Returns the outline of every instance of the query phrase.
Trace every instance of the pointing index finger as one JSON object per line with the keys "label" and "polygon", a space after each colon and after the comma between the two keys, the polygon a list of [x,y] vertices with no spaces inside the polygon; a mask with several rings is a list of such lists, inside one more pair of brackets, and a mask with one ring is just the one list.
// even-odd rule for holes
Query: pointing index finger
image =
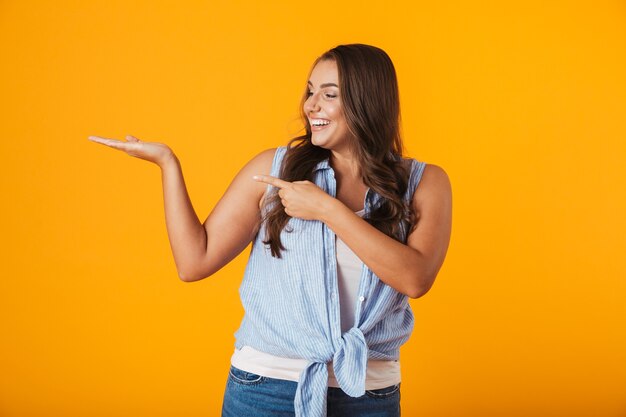
{"label": "pointing index finger", "polygon": [[278,178],[267,175],[256,175],[252,178],[258,181],[267,183],[282,189],[291,185],[291,183],[280,179]]}

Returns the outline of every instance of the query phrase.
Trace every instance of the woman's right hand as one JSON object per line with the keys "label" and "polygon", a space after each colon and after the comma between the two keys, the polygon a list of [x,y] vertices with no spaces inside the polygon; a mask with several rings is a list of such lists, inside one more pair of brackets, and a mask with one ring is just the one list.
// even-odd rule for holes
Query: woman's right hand
{"label": "woman's right hand", "polygon": [[88,139],[94,142],[100,143],[109,147],[123,151],[132,156],[152,162],[161,167],[173,157],[174,157],[174,153],[166,144],[155,142],[144,142],[131,135],[126,136],[127,142],[96,136],[89,136]]}

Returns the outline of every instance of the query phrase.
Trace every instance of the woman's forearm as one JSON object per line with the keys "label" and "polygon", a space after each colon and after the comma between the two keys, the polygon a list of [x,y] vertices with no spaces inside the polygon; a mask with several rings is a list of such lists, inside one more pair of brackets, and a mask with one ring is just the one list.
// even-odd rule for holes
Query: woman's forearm
{"label": "woman's forearm", "polygon": [[429,268],[430,264],[420,252],[388,236],[368,223],[338,200],[334,199],[332,207],[325,215],[322,220],[381,280],[401,293],[405,294],[412,298],[420,297],[427,291],[433,278]]}
{"label": "woman's forearm", "polygon": [[172,157],[160,165],[162,177],[166,225],[170,243],[179,277],[184,281],[192,281],[194,277],[194,271],[206,252],[207,235],[203,226],[194,210],[188,194],[184,180],[180,163],[177,157],[172,153]]}

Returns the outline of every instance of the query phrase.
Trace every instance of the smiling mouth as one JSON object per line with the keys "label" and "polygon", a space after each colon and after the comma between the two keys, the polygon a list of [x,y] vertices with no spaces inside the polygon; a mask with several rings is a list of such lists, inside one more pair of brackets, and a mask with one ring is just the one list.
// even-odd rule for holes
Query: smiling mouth
{"label": "smiling mouth", "polygon": [[311,127],[311,131],[313,132],[317,132],[325,129],[330,125],[323,125],[319,126],[313,125]]}
{"label": "smiling mouth", "polygon": [[331,122],[329,120],[323,119],[312,119],[308,122],[310,122],[311,129],[314,131],[318,131],[323,129],[327,127]]}

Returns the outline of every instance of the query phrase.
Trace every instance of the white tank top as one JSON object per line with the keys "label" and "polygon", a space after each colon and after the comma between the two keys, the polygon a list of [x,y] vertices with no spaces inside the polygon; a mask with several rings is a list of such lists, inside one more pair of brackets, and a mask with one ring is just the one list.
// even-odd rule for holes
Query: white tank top
{"label": "white tank top", "polygon": [[[338,283],[340,310],[341,330],[343,334],[353,327],[360,280],[363,263],[354,253],[340,238],[336,236],[336,250]],[[249,346],[244,346],[241,350],[236,348],[231,358],[231,364],[236,367],[245,371],[272,378],[298,381],[301,371],[305,369],[308,364],[307,359],[284,358],[256,350]],[[382,388],[400,383],[400,365],[399,361],[368,360],[367,364],[365,389],[369,390]],[[331,362],[328,366],[329,379],[328,387],[339,387],[334,375]],[[364,209],[354,213],[362,217]]]}

